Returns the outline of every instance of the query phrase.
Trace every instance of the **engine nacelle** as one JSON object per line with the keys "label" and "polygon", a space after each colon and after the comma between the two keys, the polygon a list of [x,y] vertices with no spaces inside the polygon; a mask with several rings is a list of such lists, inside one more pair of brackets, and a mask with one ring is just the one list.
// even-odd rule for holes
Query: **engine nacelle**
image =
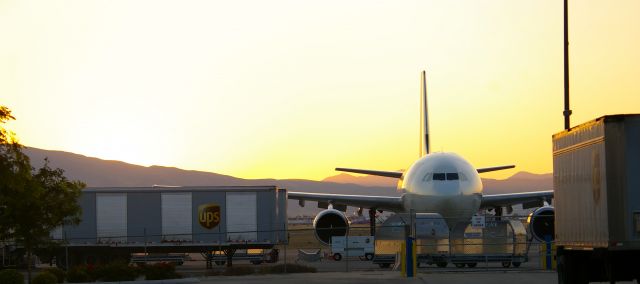
{"label": "engine nacelle", "polygon": [[527,220],[528,226],[529,231],[536,240],[543,242],[545,242],[545,236],[550,236],[552,241],[555,237],[554,219],[554,215],[555,209],[551,206],[545,206],[537,209],[529,215]]}
{"label": "engine nacelle", "polygon": [[342,212],[334,209],[327,209],[320,212],[315,218],[313,222],[314,230],[316,238],[323,244],[328,245],[331,243],[331,236],[346,236],[349,228],[350,222]]}

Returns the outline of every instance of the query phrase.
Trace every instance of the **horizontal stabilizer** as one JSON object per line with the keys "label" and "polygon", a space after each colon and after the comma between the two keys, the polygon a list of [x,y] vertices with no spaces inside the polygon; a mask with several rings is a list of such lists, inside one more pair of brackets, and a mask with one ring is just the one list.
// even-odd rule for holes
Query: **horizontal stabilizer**
{"label": "horizontal stabilizer", "polygon": [[507,169],[515,168],[515,165],[504,165],[506,166],[501,166],[482,168],[478,168],[476,172],[481,173],[495,171]]}
{"label": "horizontal stabilizer", "polygon": [[338,171],[355,173],[372,175],[379,176],[395,178],[401,178],[403,174],[402,172],[388,171],[367,170],[361,169],[341,168],[337,168],[334,170]]}

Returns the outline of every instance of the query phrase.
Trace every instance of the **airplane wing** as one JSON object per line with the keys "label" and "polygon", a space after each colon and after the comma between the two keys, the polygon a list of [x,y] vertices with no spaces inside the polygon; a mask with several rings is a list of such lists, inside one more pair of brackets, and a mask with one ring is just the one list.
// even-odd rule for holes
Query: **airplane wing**
{"label": "airplane wing", "polygon": [[499,166],[482,168],[478,168],[476,172],[481,173],[495,171],[506,169],[515,168],[515,165],[506,165],[504,166]]}
{"label": "airplane wing", "polygon": [[[366,174],[370,175],[387,177],[396,178],[401,178],[404,172],[394,171],[390,171],[368,170],[364,169],[342,168],[335,168],[336,171],[349,172],[353,173]],[[504,166],[500,166],[480,168],[477,169],[477,172],[480,173],[495,171],[513,168],[516,166],[514,165],[506,165]]]}
{"label": "airplane wing", "polygon": [[523,208],[527,208],[540,207],[543,205],[543,201],[550,201],[553,197],[553,191],[539,191],[535,192],[513,193],[504,194],[486,195],[482,195],[481,209],[493,208],[498,207],[514,205],[519,204],[523,204]]}
{"label": "airplane wing", "polygon": [[350,172],[355,173],[365,174],[379,176],[387,177],[398,178],[402,177],[403,173],[402,172],[390,171],[367,170],[363,169],[341,168],[340,168],[335,168],[336,171]]}
{"label": "airplane wing", "polygon": [[365,208],[374,208],[380,210],[385,210],[398,211],[402,209],[402,201],[401,197],[379,196],[351,195],[317,193],[295,192],[288,192],[288,199],[307,201],[314,201],[328,203],[339,206],[349,206]]}

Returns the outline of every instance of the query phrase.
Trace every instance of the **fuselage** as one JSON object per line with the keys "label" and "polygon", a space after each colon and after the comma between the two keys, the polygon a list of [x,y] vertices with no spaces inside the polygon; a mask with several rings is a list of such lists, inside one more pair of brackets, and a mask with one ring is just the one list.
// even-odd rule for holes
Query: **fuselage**
{"label": "fuselage", "polygon": [[446,219],[447,223],[452,224],[462,221],[467,221],[479,210],[482,197],[483,185],[476,169],[462,157],[454,153],[431,153],[417,160],[404,174],[398,184],[398,190],[404,193],[402,197],[403,203],[403,208],[406,212],[413,210],[417,213],[439,213]]}

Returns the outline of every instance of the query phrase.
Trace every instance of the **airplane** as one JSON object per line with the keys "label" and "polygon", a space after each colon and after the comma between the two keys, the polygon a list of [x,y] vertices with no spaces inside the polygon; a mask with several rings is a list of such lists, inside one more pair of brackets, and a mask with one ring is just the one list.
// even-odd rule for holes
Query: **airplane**
{"label": "airplane", "polygon": [[[345,215],[347,206],[359,207],[358,213],[362,214],[363,207],[369,209],[371,235],[375,235],[375,215],[377,211],[428,213],[439,213],[447,222],[450,228],[459,221],[469,221],[473,215],[482,210],[494,210],[496,216],[501,216],[504,208],[510,214],[513,205],[522,204],[525,209],[538,207],[530,216],[530,227],[535,238],[541,240],[546,235],[553,235],[553,222],[554,208],[549,205],[545,206],[544,201],[550,204],[554,191],[545,191],[503,194],[483,195],[483,186],[479,174],[488,172],[514,168],[514,165],[475,168],[461,156],[452,152],[430,152],[427,103],[426,71],[421,74],[420,157],[405,171],[387,171],[345,168],[336,168],[337,171],[388,177],[399,179],[397,190],[404,193],[399,197],[385,196],[351,195],[301,192],[288,192],[288,199],[299,200],[300,206],[304,206],[305,201],[318,201],[318,207],[327,209],[319,212],[313,222],[316,238],[322,243],[329,244],[332,236],[346,236],[349,222]],[[544,216],[552,218],[535,218],[540,216]]]}

